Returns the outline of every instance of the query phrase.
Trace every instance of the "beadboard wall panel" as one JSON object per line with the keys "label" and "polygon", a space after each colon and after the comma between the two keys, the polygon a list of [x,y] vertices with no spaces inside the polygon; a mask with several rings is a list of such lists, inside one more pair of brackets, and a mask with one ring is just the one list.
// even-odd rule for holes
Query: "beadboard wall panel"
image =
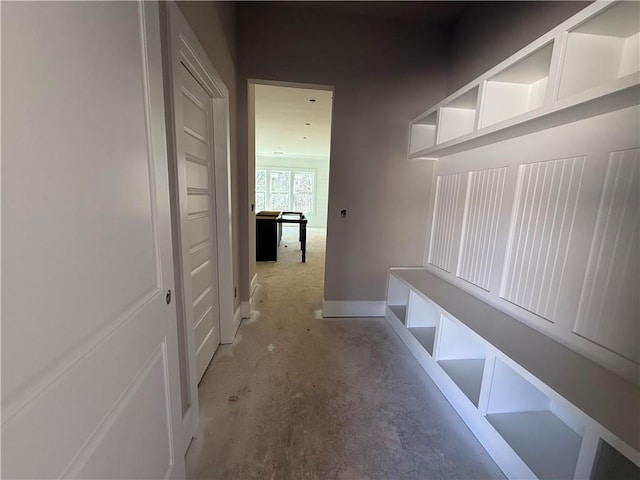
{"label": "beadboard wall panel", "polygon": [[503,196],[507,167],[470,171],[467,187],[461,244],[457,274],[461,278],[487,291],[489,288]]}
{"label": "beadboard wall panel", "polygon": [[451,175],[438,176],[436,180],[436,193],[430,246],[428,258],[429,263],[449,273],[455,269],[455,261],[454,257],[456,238],[456,230],[458,226],[458,219],[461,218],[460,199],[461,188],[463,180],[463,174],[449,174]]}
{"label": "beadboard wall panel", "polygon": [[585,157],[572,158],[533,163],[519,166],[519,170],[514,213],[511,223],[507,253],[507,259],[501,291],[501,297],[551,322],[555,320],[557,306],[561,290],[561,284],[570,244],[572,230],[584,165]]}
{"label": "beadboard wall panel", "polygon": [[600,204],[577,316],[573,332],[640,364],[640,325],[640,309],[638,286],[640,282],[640,149],[611,152],[608,162]]}
{"label": "beadboard wall panel", "polygon": [[[447,156],[434,163],[429,226],[424,266],[431,272],[637,384],[640,378],[640,358],[638,340],[638,310],[640,225],[638,199],[640,107],[634,106]],[[499,210],[491,210],[488,200],[500,190],[493,182],[482,183],[482,177],[498,180],[499,172],[504,176]]]}

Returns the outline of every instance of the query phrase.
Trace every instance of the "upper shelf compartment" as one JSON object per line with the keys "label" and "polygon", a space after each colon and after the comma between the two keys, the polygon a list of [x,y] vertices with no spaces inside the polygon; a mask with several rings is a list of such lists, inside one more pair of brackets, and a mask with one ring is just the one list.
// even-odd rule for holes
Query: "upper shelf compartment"
{"label": "upper shelf compartment", "polygon": [[474,131],[475,127],[478,98],[478,87],[476,87],[452,100],[440,108],[439,117],[439,123],[437,143],[442,143],[455,138],[465,135]]}
{"label": "upper shelf compartment", "polygon": [[569,31],[567,37],[558,98],[563,98],[584,91],[629,75],[638,74],[640,66],[640,3],[635,1],[617,3]]}
{"label": "upper shelf compartment", "polygon": [[597,1],[427,111],[412,122],[412,134],[409,158],[433,160],[446,156],[639,104],[640,95],[640,1],[604,2]]}
{"label": "upper shelf compartment", "polygon": [[487,80],[485,84],[484,98],[480,128],[495,124],[543,106],[549,76],[553,47],[552,42]]}
{"label": "upper shelf compartment", "polygon": [[434,146],[436,142],[436,134],[437,112],[434,112],[420,119],[414,121],[411,126],[410,143],[410,154],[412,154]]}

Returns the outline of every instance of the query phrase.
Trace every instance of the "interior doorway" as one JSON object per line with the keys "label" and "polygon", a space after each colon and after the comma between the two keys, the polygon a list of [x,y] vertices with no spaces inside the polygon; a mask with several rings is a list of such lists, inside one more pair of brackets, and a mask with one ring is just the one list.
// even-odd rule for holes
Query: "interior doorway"
{"label": "interior doorway", "polygon": [[[258,224],[256,238],[258,267],[252,283],[252,292],[260,273],[262,261],[274,262],[272,269],[290,263],[304,262],[309,273],[313,272],[314,280],[324,284],[324,273],[329,183],[331,124],[333,100],[333,87],[253,81],[249,84],[250,118],[250,155],[253,159],[253,187],[255,210],[259,223],[261,212],[296,212],[293,216],[283,217],[298,219],[301,213],[306,223],[306,256],[302,253],[303,245],[301,226],[297,223],[279,223],[276,230],[277,239],[275,256],[264,257],[261,253],[261,232]],[[271,242],[272,237],[269,233],[267,241]]]}

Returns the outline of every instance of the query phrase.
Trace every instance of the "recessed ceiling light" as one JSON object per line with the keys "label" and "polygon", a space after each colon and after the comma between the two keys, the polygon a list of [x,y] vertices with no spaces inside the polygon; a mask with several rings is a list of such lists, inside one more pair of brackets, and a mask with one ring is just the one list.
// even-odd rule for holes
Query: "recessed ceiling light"
{"label": "recessed ceiling light", "polygon": [[310,97],[309,102],[316,102],[316,99],[315,98],[311,98]]}

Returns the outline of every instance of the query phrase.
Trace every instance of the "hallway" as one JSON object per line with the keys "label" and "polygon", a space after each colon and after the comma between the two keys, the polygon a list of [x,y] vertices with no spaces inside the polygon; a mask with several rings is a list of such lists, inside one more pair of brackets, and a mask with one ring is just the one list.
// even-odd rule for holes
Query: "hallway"
{"label": "hallway", "polygon": [[198,438],[194,439],[187,454],[187,474],[190,479],[459,479],[503,478],[501,472],[383,319],[321,319],[324,258],[324,230],[309,229],[307,264],[302,264],[295,235],[285,234],[277,263],[258,264],[259,285],[254,298],[252,318],[242,323],[235,344],[220,346],[199,387],[201,420]]}

